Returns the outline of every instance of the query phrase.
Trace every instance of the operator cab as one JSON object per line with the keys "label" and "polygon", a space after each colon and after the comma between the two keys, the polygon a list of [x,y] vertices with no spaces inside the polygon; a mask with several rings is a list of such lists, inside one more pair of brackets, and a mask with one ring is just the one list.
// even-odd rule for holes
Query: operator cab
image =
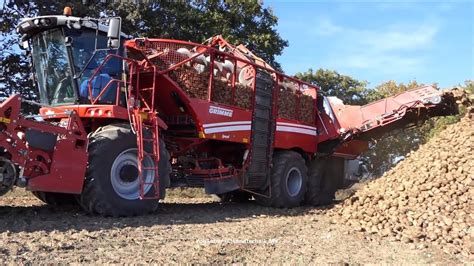
{"label": "operator cab", "polygon": [[[123,71],[122,60],[116,57],[112,57],[105,61],[106,55],[113,54],[124,56],[123,41],[130,37],[120,32],[120,18],[102,19],[82,18],[67,16],[42,16],[22,20],[17,29],[18,33],[22,35],[22,48],[28,51],[32,58],[35,76],[40,98],[42,104],[53,106],[79,104],[91,104],[92,100],[100,96],[95,103],[102,104],[118,104],[123,103],[123,97],[117,94],[120,85],[117,81],[121,80]],[[101,95],[101,91],[106,87],[107,88]]]}

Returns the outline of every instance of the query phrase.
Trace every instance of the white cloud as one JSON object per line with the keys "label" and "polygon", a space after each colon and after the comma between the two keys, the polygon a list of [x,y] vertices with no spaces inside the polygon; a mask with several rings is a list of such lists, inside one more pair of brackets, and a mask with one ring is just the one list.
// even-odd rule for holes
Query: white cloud
{"label": "white cloud", "polygon": [[324,36],[328,36],[336,34],[338,34],[344,31],[344,27],[338,26],[332,23],[330,19],[326,18],[321,18],[323,19],[319,19],[317,23],[312,23],[309,30],[312,34]]}
{"label": "white cloud", "polygon": [[405,57],[397,55],[391,54],[376,54],[367,52],[359,54],[336,59],[337,62],[332,62],[338,65],[343,65],[344,67],[370,70],[371,69],[375,69],[379,72],[390,73],[394,73],[407,72],[414,71],[418,69],[422,66],[424,58],[420,57]]}
{"label": "white cloud", "polygon": [[427,49],[429,49],[435,40],[438,30],[438,24],[434,23],[406,24],[389,25],[384,27],[380,26],[374,29],[347,27],[335,24],[328,17],[312,23],[319,26],[308,30],[308,34],[315,35],[323,41],[334,43],[327,57],[330,58],[324,64],[330,67],[338,69],[345,68],[363,69],[389,73],[406,73],[418,69],[425,63],[426,58],[420,55]]}
{"label": "white cloud", "polygon": [[354,34],[360,36],[360,45],[365,45],[376,50],[383,51],[390,51],[403,50],[407,51],[421,49],[425,48],[431,44],[438,31],[437,27],[433,25],[421,25],[412,30],[408,29],[399,29],[387,30],[373,31],[361,32],[359,35],[356,31]]}

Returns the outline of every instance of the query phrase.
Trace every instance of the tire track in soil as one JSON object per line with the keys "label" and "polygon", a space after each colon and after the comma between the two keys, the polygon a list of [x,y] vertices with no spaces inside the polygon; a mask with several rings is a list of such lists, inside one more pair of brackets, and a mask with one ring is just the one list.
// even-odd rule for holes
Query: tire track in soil
{"label": "tire track in soil", "polygon": [[[196,198],[172,196],[161,205],[157,213],[146,216],[114,219],[87,215],[77,207],[53,207],[44,205],[23,190],[17,190],[0,199],[0,263],[38,263],[45,262],[66,263],[70,262],[89,263],[131,263],[196,262],[233,263],[237,262],[262,263],[291,262],[302,263],[312,262],[329,263],[458,263],[464,261],[462,257],[450,256],[434,248],[419,250],[402,243],[396,243],[376,238],[369,239],[361,234],[355,234],[347,227],[334,224],[323,210],[306,207],[291,209],[275,209],[258,206],[252,202],[243,204],[230,203],[222,204],[209,197]],[[245,241],[270,241],[274,242],[270,243],[241,243]]]}

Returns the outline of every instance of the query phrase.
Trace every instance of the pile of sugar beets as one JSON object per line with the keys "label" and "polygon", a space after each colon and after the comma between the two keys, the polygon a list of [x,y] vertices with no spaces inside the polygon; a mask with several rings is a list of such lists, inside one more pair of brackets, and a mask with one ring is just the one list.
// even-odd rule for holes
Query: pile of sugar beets
{"label": "pile of sugar beets", "polygon": [[474,252],[474,140],[474,123],[472,110],[468,110],[466,117],[462,118],[460,122],[449,126],[418,149],[409,153],[405,159],[381,177],[369,183],[341,204],[336,206],[328,212],[334,216],[334,221],[349,225],[355,230],[413,244],[418,248],[422,248],[432,244],[437,245],[449,254],[459,254],[471,257]]}

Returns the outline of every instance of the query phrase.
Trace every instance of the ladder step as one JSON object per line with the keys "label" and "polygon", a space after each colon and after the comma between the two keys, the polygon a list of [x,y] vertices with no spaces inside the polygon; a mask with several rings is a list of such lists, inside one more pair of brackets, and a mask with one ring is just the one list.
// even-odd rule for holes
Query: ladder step
{"label": "ladder step", "polygon": [[268,135],[271,133],[268,131],[254,129],[253,132],[256,133],[261,133],[263,135]]}
{"label": "ladder step", "polygon": [[267,174],[265,173],[257,172],[253,172],[255,173],[248,172],[248,176],[251,177],[261,177],[263,178],[267,176]]}
{"label": "ladder step", "polygon": [[157,170],[157,168],[155,167],[142,167],[142,170]]}
{"label": "ladder step", "polygon": [[144,152],[144,155],[152,157],[156,157],[155,158],[158,156],[152,153],[148,153]]}
{"label": "ladder step", "polygon": [[255,109],[266,110],[271,110],[271,105],[266,105],[258,104],[259,103],[255,104]]}
{"label": "ladder step", "polygon": [[258,163],[267,163],[267,159],[265,158],[260,158],[262,159],[253,157],[252,159],[254,159],[251,161]]}
{"label": "ladder step", "polygon": [[253,147],[256,148],[267,148],[271,145],[261,144],[254,144]]}
{"label": "ladder step", "polygon": [[152,154],[144,154],[150,157],[152,157],[153,160],[156,160],[157,156],[156,156]]}
{"label": "ladder step", "polygon": [[272,91],[270,90],[262,90],[262,88],[257,88],[256,93],[257,95],[262,96],[268,96],[270,99],[272,95]]}

